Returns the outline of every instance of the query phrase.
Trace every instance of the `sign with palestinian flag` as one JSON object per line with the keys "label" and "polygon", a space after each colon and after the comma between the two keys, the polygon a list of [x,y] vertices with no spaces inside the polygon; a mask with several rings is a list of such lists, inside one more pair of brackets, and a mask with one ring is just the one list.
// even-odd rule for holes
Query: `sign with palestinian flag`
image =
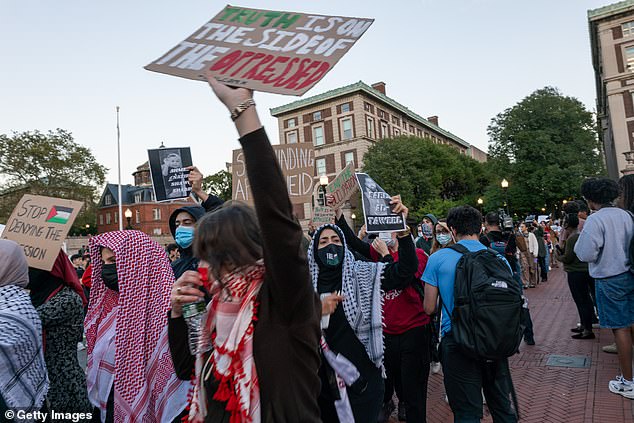
{"label": "sign with palestinian flag", "polygon": [[29,266],[47,271],[51,270],[69,230],[82,207],[83,203],[78,201],[26,194],[20,200],[13,211],[2,234],[2,238],[15,241],[23,247]]}
{"label": "sign with palestinian flag", "polygon": [[46,222],[53,223],[65,224],[69,219],[73,211],[73,208],[61,206],[53,206],[50,211],[46,219]]}

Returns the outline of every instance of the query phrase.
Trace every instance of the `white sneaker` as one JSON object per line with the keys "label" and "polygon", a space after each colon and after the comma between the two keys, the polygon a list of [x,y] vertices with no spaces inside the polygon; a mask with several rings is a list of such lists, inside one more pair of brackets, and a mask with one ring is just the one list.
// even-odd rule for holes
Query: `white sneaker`
{"label": "white sneaker", "polygon": [[634,382],[625,380],[621,374],[615,378],[617,379],[609,381],[609,389],[612,393],[619,394],[629,399],[634,399]]}
{"label": "white sneaker", "polygon": [[431,372],[432,374],[436,374],[440,372],[441,370],[441,363],[439,362],[432,362],[431,365]]}

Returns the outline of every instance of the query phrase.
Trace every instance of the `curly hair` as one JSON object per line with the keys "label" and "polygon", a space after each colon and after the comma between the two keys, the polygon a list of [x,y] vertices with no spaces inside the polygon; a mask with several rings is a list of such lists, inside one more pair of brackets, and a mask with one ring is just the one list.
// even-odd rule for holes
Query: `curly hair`
{"label": "curly hair", "polygon": [[614,180],[607,178],[588,178],[581,184],[581,193],[585,199],[601,205],[611,205],[619,195],[619,186]]}
{"label": "curly hair", "polygon": [[447,224],[449,228],[455,229],[458,235],[466,236],[471,235],[477,235],[481,232],[482,218],[481,213],[476,209],[470,206],[459,206],[450,209],[447,216]]}

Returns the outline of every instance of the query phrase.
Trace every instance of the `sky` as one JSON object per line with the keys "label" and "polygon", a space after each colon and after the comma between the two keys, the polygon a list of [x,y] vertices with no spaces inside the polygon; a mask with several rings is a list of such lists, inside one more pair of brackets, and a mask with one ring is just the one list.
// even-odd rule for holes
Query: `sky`
{"label": "sky", "polygon": [[[99,162],[109,169],[107,181],[117,183],[116,105],[120,107],[122,183],[133,183],[132,172],[147,159],[147,149],[159,147],[161,143],[168,147],[191,147],[195,165],[206,175],[224,169],[238,143],[237,134],[226,110],[214,96],[206,83],[145,71],[144,66],[161,56],[217,14],[227,3],[214,1],[116,0],[90,2],[83,0],[2,0],[0,19],[0,55],[3,59],[0,81],[0,134],[33,130],[47,131],[61,128],[72,132],[77,143],[89,147]],[[493,117],[543,86],[556,86],[565,95],[576,97],[591,111],[595,110],[595,89],[588,34],[587,10],[605,6],[611,1],[587,0],[404,0],[395,1],[359,0],[272,1],[240,0],[239,6],[376,19],[373,25],[330,72],[304,96],[311,96],[361,80],[369,84],[384,80],[389,96],[422,116],[439,115],[440,126],[486,152],[488,141],[486,129]],[[269,109],[295,101],[297,97],[255,92],[259,114],[273,143],[278,143],[277,120],[270,116]]]}

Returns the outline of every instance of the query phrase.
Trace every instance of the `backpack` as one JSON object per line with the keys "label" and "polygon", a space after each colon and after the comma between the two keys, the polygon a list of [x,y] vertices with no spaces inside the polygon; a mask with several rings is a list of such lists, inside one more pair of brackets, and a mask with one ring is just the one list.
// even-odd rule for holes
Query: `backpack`
{"label": "backpack", "polygon": [[497,360],[506,358],[518,352],[524,329],[521,319],[523,301],[520,284],[514,279],[511,271],[504,259],[492,248],[471,253],[464,245],[456,244],[449,247],[462,254],[456,268],[454,291],[454,310],[450,315],[452,324],[452,333],[455,341],[466,354],[476,359],[487,360]]}
{"label": "backpack", "polygon": [[487,237],[490,243],[490,248],[498,253],[503,257],[507,256],[506,255],[506,251],[508,242],[503,240],[498,241],[494,241],[488,234]]}

